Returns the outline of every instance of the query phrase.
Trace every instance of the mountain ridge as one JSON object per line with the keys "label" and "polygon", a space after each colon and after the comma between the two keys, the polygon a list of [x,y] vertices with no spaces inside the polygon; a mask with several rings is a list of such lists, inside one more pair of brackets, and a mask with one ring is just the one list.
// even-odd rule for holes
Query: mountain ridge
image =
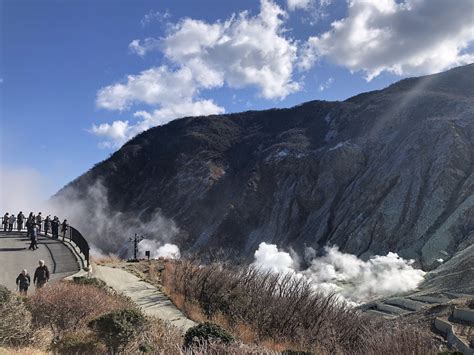
{"label": "mountain ridge", "polygon": [[175,222],[181,230],[175,241],[185,250],[207,253],[211,250],[223,249],[233,257],[250,258],[260,241],[270,242],[303,254],[306,246],[320,250],[325,244],[336,244],[344,251],[363,257],[395,251],[407,258],[413,258],[426,268],[436,267],[438,259],[450,257],[463,248],[474,243],[474,148],[474,64],[419,78],[404,79],[384,89],[360,94],[343,101],[311,101],[291,108],[183,118],[141,133],[108,158],[58,192],[57,196],[81,197],[90,185],[100,180],[108,191],[107,199],[114,210],[148,220],[157,211]]}

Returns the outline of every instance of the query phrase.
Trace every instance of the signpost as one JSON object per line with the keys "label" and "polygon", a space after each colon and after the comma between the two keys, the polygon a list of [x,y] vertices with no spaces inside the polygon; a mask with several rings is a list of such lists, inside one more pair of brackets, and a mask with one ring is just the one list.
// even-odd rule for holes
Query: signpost
{"label": "signpost", "polygon": [[138,256],[138,245],[144,238],[143,236],[139,236],[136,234],[135,233],[134,237],[130,237],[129,240],[130,241],[134,243],[134,260],[137,261],[138,259],[137,254]]}

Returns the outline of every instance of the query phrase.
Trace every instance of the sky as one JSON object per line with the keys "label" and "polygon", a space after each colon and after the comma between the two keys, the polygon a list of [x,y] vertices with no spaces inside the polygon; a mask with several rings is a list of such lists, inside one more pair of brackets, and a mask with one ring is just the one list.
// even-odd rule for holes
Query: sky
{"label": "sky", "polygon": [[0,0],[0,201],[20,185],[32,184],[33,180],[42,182],[38,192],[24,189],[31,198],[47,197],[100,161],[105,159],[129,139],[144,130],[183,117],[292,106],[311,100],[343,100],[359,93],[382,88],[405,77],[429,74],[474,62],[474,0],[235,0]]}

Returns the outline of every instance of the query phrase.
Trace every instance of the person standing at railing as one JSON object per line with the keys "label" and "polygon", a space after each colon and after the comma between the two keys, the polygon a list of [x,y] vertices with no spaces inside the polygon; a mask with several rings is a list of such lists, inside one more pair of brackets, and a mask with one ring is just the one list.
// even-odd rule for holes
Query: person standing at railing
{"label": "person standing at railing", "polygon": [[38,233],[41,233],[43,218],[42,219],[42,214],[40,211],[36,217],[36,223],[38,227]]}
{"label": "person standing at railing", "polygon": [[59,226],[60,222],[58,217],[56,216],[55,215],[51,223],[52,233],[52,237],[53,239],[57,239],[58,238],[59,230]]}
{"label": "person standing at railing", "polygon": [[46,236],[48,235],[48,231],[51,229],[51,216],[49,215],[45,218],[44,223],[44,231]]}
{"label": "person standing at railing", "polygon": [[9,213],[5,213],[5,214],[2,221],[3,227],[4,232],[6,232],[8,227]]}
{"label": "person standing at railing", "polygon": [[63,240],[65,239],[67,230],[68,230],[68,226],[67,219],[64,219],[63,223],[62,224],[61,229]]}
{"label": "person standing at railing", "polygon": [[17,216],[17,230],[20,231],[23,229],[23,224],[25,217],[21,210]]}
{"label": "person standing at railing", "polygon": [[8,224],[9,223],[8,231],[11,232],[13,231],[13,227],[15,222],[16,222],[16,216],[12,213],[9,218]]}

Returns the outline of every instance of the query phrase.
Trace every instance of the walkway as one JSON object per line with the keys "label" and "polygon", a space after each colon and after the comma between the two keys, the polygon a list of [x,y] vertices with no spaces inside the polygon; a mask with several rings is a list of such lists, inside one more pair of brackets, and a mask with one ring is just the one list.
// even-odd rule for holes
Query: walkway
{"label": "walkway", "polygon": [[115,290],[129,297],[148,315],[157,317],[165,321],[169,321],[173,325],[179,328],[184,332],[197,324],[186,317],[167,297],[163,292],[159,291],[156,287],[121,269],[104,266],[94,266],[94,276],[104,281]]}
{"label": "walkway", "polygon": [[[51,273],[51,281],[64,278],[77,272],[80,270],[78,262],[72,251],[64,244],[58,240],[54,240],[40,236],[38,243],[39,249],[32,251],[28,249],[30,242],[26,237],[26,233],[20,233],[14,232],[10,233],[0,232],[0,261],[2,266],[0,269],[0,284],[7,286],[11,291],[16,289],[15,281],[17,276],[23,269],[27,269],[30,274],[33,282],[34,272],[38,265],[38,260],[44,260]],[[35,290],[32,286],[30,290]]]}

